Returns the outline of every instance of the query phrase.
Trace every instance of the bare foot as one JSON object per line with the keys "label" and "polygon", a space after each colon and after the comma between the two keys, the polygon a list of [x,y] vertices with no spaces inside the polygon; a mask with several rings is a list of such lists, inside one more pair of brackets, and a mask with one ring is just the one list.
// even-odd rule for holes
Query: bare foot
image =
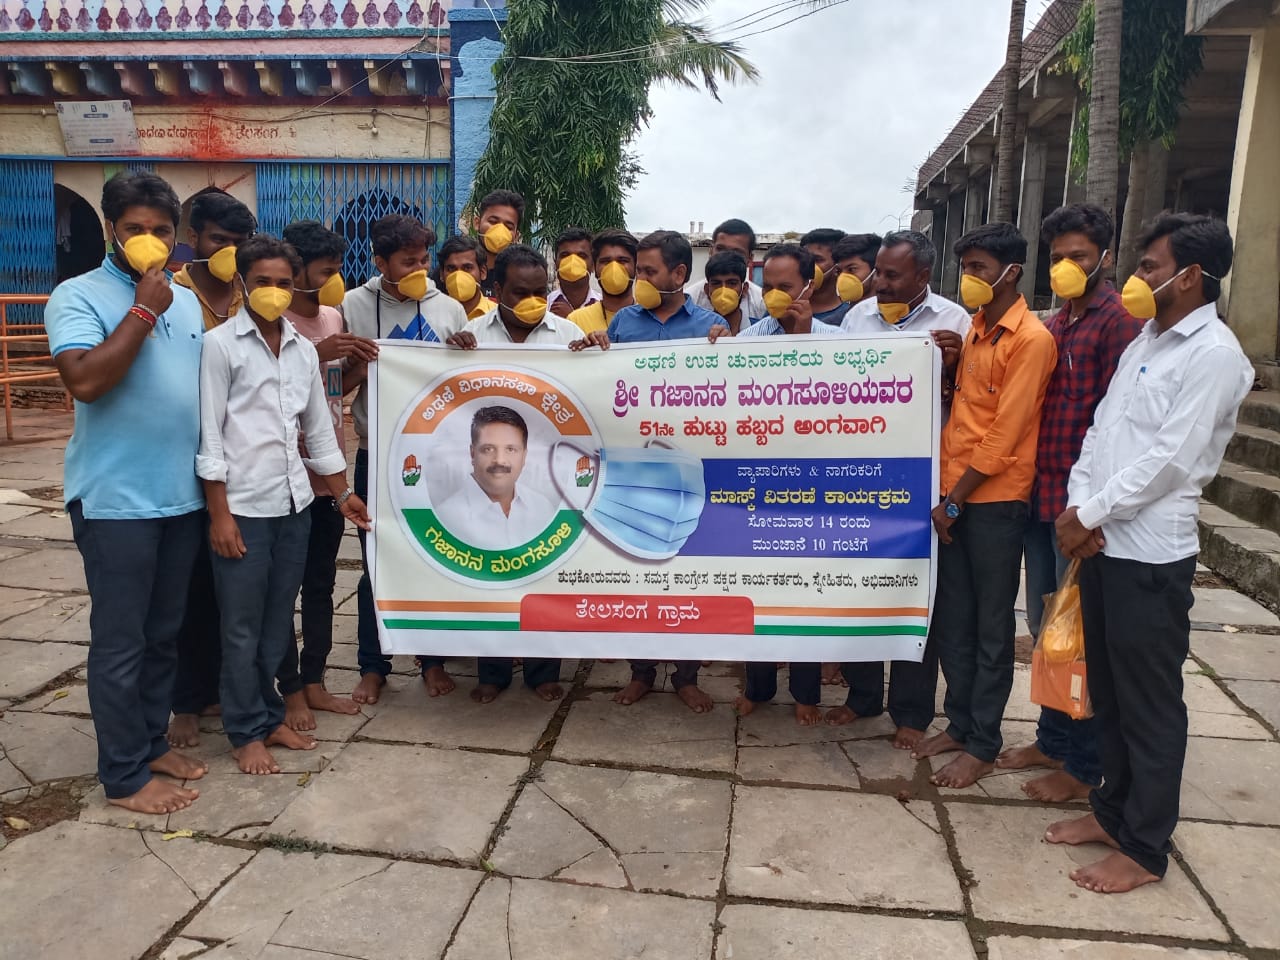
{"label": "bare foot", "polygon": [[891,744],[896,749],[914,751],[924,737],[925,731],[914,728],[898,726]]}
{"label": "bare foot", "polygon": [[967,753],[962,753],[939,770],[930,778],[930,782],[937,786],[959,789],[967,788],[994,770],[994,763],[983,761]]}
{"label": "bare foot", "polygon": [[652,691],[652,685],[642,680],[634,679],[613,696],[614,701],[623,705],[629,705],[633,704]]}
{"label": "bare foot", "polygon": [[305,685],[303,691],[308,706],[313,710],[350,715],[359,713],[360,706],[350,699],[341,698],[329,692],[322,683]]}
{"label": "bare foot", "polygon": [[267,749],[263,741],[253,741],[241,747],[232,749],[232,755],[236,760],[242,773],[257,775],[279,774],[280,769]]}
{"label": "bare foot", "polygon": [[1115,852],[1098,862],[1088,866],[1077,868],[1070,873],[1070,877],[1079,887],[1098,893],[1122,893],[1150,883],[1158,882],[1161,878],[1151,873],[1122,852]]}
{"label": "bare foot", "polygon": [[836,726],[846,725],[858,719],[858,715],[850,708],[846,705],[842,705],[829,710],[824,718],[826,724]]}
{"label": "bare foot", "polygon": [[821,683],[824,685],[832,685],[847,686],[847,682],[844,680],[840,663],[823,663],[821,666]]}
{"label": "bare foot", "polygon": [[912,753],[913,759],[919,759],[950,752],[960,751],[964,748],[963,744],[956,740],[947,733],[943,732],[919,741]]}
{"label": "bare foot", "polygon": [[709,712],[713,709],[714,705],[712,698],[695,684],[688,684],[676,690],[676,694],[695,714],[701,714]]}
{"label": "bare foot", "polygon": [[1062,762],[1049,757],[1040,750],[1037,743],[1032,743],[1024,746],[1006,750],[999,754],[995,762],[996,767],[1001,769],[1012,770],[1041,767],[1053,769],[1062,769]]}
{"label": "bare foot", "polygon": [[492,684],[479,684],[471,691],[470,696],[473,701],[483,704],[487,704],[492,702],[502,693],[502,688]]}
{"label": "bare foot", "polygon": [[1075,845],[1090,843],[1101,843],[1119,850],[1117,842],[1102,828],[1093,812],[1080,817],[1056,822],[1047,827],[1044,839],[1049,843]]}
{"label": "bare foot", "polygon": [[284,696],[285,710],[285,725],[296,731],[307,731],[316,729],[316,720],[307,702],[304,690],[299,690]]}
{"label": "bare foot", "polygon": [[378,702],[381,690],[386,685],[386,679],[376,671],[363,674],[351,695],[352,701],[357,704],[374,704]]}
{"label": "bare foot", "polygon": [[315,749],[317,745],[315,738],[298,732],[283,724],[275,729],[265,740],[265,746],[280,746],[293,750],[300,750],[307,751]]}
{"label": "bare foot", "polygon": [[150,762],[149,768],[152,772],[166,775],[179,780],[196,780],[202,778],[208,771],[208,764],[201,760],[185,756],[175,751],[171,750]]}
{"label": "bare foot", "polygon": [[138,791],[129,797],[117,798],[108,798],[108,802],[137,813],[148,814],[167,814],[186,808],[200,795],[198,790],[184,788],[175,784],[153,778]]}
{"label": "bare foot", "polygon": [[200,717],[195,714],[175,714],[170,722],[167,735],[167,739],[171,746],[177,748],[187,748],[199,746],[200,742],[198,722]]}
{"label": "bare foot", "polygon": [[1030,798],[1042,802],[1052,802],[1059,803],[1087,799],[1093,789],[1090,785],[1079,780],[1063,770],[1058,770],[1024,783],[1020,789]]}
{"label": "bare foot", "polygon": [[822,720],[821,708],[817,705],[811,705],[795,704],[795,718],[798,725],[805,726],[816,726],[820,724]]}
{"label": "bare foot", "polygon": [[736,713],[741,717],[745,717],[751,714],[756,708],[758,704],[744,696],[740,696],[735,699],[733,706]]}
{"label": "bare foot", "polygon": [[534,688],[534,693],[543,700],[548,702],[552,702],[563,698],[565,694],[563,687],[558,682],[552,682],[539,685]]}
{"label": "bare foot", "polygon": [[447,695],[456,689],[456,685],[453,679],[442,666],[430,667],[423,676],[423,683],[430,697],[435,697]]}

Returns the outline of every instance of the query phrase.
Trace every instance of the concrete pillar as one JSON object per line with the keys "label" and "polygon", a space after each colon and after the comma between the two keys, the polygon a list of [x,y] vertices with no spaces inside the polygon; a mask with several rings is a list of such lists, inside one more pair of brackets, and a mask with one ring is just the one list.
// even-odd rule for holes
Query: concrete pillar
{"label": "concrete pillar", "polygon": [[486,4],[482,9],[454,8],[449,11],[451,59],[451,111],[452,203],[454,224],[461,226],[462,211],[470,197],[476,167],[489,142],[489,122],[495,99],[494,65],[504,50],[499,31],[507,19],[506,5]]}
{"label": "concrete pillar", "polygon": [[981,179],[971,177],[968,181],[965,194],[964,213],[964,228],[966,232],[980,226],[984,221],[984,207],[986,200],[984,184]]}
{"label": "concrete pillar", "polygon": [[1040,226],[1042,222],[1047,160],[1047,145],[1043,138],[1030,132],[1024,146],[1018,219],[1019,230],[1028,241],[1028,257],[1020,287],[1029,304],[1034,308],[1034,301],[1040,241]]}
{"label": "concrete pillar", "polygon": [[1246,352],[1252,359],[1274,361],[1280,354],[1280,236],[1280,182],[1275,174],[1280,167],[1280,92],[1280,23],[1274,19],[1271,27],[1252,33],[1237,135],[1227,219],[1235,242],[1234,265],[1226,284],[1228,322]]}
{"label": "concrete pillar", "polygon": [[[942,237],[942,243],[939,251],[942,281],[938,292],[947,297],[958,298],[959,284],[959,266],[958,259],[953,252],[955,244],[963,234],[965,227],[965,214],[966,192],[962,190],[955,190],[948,198],[943,208],[945,212],[945,227]],[[935,269],[935,278],[939,272]]]}
{"label": "concrete pillar", "polygon": [[1079,96],[1073,102],[1071,131],[1068,139],[1066,159],[1066,173],[1062,205],[1085,202],[1087,198],[1083,175],[1077,177],[1072,169],[1071,160],[1074,149],[1077,132],[1076,126],[1079,108],[1081,102]]}

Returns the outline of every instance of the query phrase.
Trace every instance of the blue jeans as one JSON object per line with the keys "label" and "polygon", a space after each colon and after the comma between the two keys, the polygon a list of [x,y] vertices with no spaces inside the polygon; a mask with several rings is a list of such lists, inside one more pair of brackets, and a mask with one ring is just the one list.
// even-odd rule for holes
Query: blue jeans
{"label": "blue jeans", "polygon": [[220,696],[224,729],[234,748],[265,739],[284,722],[284,703],[276,688],[275,676],[285,656],[287,645],[293,642],[293,609],[302,583],[308,550],[310,516],[306,511],[270,518],[235,517],[247,553],[239,559],[229,559],[213,554],[211,560],[221,616],[222,656]]}
{"label": "blue jeans", "polygon": [[98,775],[108,798],[117,799],[133,795],[151,780],[149,764],[169,751],[166,735],[177,661],[177,639],[183,620],[188,588],[201,539],[203,511],[167,518],[128,520],[85,520],[80,501],[68,505],[74,539],[82,556],[91,602],[88,694],[98,746]]}
{"label": "blue jeans", "polygon": [[[363,571],[357,590],[357,638],[358,642],[357,659],[360,674],[377,673],[385,679],[392,671],[392,658],[382,652],[378,635],[376,613],[366,551],[366,532],[359,528],[358,533],[362,553]],[[354,493],[364,501],[368,503],[368,449],[358,449],[356,456],[354,475]]]}
{"label": "blue jeans", "polygon": [[[1093,719],[1075,720],[1060,711],[1042,707],[1037,729],[1037,747],[1045,756],[1063,763],[1065,771],[1081,782],[1095,786],[1101,782],[1101,767],[1096,744]],[[1058,552],[1054,523],[1037,520],[1033,518],[1028,521],[1024,543],[1026,576],[1027,622],[1033,637],[1039,637],[1044,611],[1044,596],[1054,593],[1071,561]]]}

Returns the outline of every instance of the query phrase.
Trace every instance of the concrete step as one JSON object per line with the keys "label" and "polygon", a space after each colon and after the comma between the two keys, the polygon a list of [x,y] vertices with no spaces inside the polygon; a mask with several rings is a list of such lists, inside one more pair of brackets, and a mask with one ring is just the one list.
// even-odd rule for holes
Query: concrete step
{"label": "concrete step", "polygon": [[1247,424],[1238,424],[1236,433],[1228,444],[1225,456],[1226,460],[1245,467],[1274,475],[1280,476],[1280,431],[1272,430]]}
{"label": "concrete step", "polygon": [[1244,519],[1213,504],[1202,502],[1199,519],[1199,528],[1201,548],[1200,561],[1240,590],[1280,614],[1280,533],[1260,528]]}
{"label": "concrete step", "polygon": [[1272,390],[1252,391],[1244,401],[1239,412],[1238,423],[1262,428],[1274,431],[1280,431],[1280,391]]}
{"label": "concrete step", "polygon": [[1275,533],[1280,533],[1280,477],[1224,460],[1217,475],[1205,488],[1204,496],[1218,506],[1248,521]]}

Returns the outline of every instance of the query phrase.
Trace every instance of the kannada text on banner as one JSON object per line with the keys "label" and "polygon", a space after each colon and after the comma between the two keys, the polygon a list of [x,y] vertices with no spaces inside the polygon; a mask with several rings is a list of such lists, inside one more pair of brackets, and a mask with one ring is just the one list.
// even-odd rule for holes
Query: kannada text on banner
{"label": "kannada text on banner", "polygon": [[526,347],[468,351],[400,341],[383,342],[372,370],[370,499],[375,525],[368,544],[383,651],[408,654],[828,661],[922,658],[931,602],[935,549],[929,513],[938,500],[939,353],[927,336],[891,339],[790,338],[669,342],[584,351]]}

